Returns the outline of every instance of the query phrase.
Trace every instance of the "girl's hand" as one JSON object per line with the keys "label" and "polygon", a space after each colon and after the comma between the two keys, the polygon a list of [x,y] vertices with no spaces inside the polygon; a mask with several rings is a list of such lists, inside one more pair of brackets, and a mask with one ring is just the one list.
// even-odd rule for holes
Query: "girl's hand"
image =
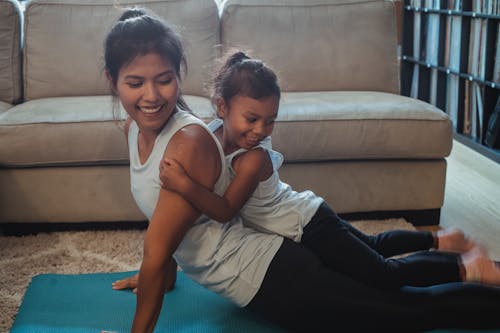
{"label": "girl's hand", "polygon": [[188,187],[191,181],[181,164],[178,163],[175,159],[169,158],[164,158],[160,164],[160,180],[162,188],[182,194],[183,193],[188,190]]}

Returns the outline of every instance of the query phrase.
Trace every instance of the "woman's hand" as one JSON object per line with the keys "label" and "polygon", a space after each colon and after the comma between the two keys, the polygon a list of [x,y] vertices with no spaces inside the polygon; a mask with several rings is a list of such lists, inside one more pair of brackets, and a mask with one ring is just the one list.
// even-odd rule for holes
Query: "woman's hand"
{"label": "woman's hand", "polygon": [[139,276],[139,274],[134,274],[136,275],[132,276],[119,280],[116,281],[112,283],[112,289],[117,290],[132,289],[133,293],[137,293],[137,288]]}
{"label": "woman's hand", "polygon": [[[112,283],[112,289],[117,290],[123,290],[132,289],[132,291],[135,295],[137,293],[137,289],[139,277],[139,274],[135,274],[135,275],[116,281]],[[177,264],[173,258],[169,265],[165,282],[165,294],[173,289],[174,289],[177,275]]]}
{"label": "woman's hand", "polygon": [[165,157],[161,162],[159,167],[160,169],[160,178],[161,184],[164,189],[176,192],[182,195],[188,191],[192,181],[181,164],[176,160],[171,158]]}

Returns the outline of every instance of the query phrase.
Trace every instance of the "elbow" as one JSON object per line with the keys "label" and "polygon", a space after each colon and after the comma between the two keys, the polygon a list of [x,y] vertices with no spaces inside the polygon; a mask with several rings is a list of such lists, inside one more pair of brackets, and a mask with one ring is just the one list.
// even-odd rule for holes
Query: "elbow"
{"label": "elbow", "polygon": [[230,221],[236,216],[236,212],[228,212],[224,214],[221,214],[216,220],[221,223],[226,223]]}

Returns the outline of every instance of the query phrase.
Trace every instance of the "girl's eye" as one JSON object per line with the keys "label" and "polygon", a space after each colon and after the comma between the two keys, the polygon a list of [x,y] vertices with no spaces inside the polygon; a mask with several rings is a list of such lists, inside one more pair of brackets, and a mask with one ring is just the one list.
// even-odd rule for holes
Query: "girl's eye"
{"label": "girl's eye", "polygon": [[271,119],[273,120],[269,120],[265,123],[268,125],[273,125],[275,123],[275,119]]}
{"label": "girl's eye", "polygon": [[253,123],[258,119],[254,118],[247,118],[247,122],[252,123]]}

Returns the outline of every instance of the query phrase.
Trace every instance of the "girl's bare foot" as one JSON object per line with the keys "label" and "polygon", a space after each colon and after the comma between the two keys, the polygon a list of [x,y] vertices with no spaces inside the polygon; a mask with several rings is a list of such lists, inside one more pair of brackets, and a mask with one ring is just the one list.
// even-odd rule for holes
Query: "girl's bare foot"
{"label": "girl's bare foot", "polygon": [[442,251],[460,253],[465,253],[470,250],[476,245],[474,241],[467,237],[461,230],[454,228],[448,229],[442,229],[437,231],[438,242],[438,246],[437,250]]}
{"label": "girl's bare foot", "polygon": [[462,255],[462,261],[465,271],[465,277],[464,281],[471,282],[477,282],[489,285],[500,286],[500,268],[494,261],[490,260],[482,249],[478,247],[474,247],[473,249]]}

